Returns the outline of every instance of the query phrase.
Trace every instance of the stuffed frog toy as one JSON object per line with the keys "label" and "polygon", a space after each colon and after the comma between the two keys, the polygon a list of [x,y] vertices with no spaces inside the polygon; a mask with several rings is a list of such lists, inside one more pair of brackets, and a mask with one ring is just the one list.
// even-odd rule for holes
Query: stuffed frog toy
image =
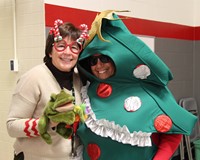
{"label": "stuffed frog toy", "polygon": [[61,92],[57,94],[53,93],[54,94],[51,94],[49,102],[46,105],[43,114],[39,120],[38,128],[41,136],[46,142],[47,144],[51,144],[52,142],[51,136],[50,135],[47,131],[49,126],[48,125],[51,119],[52,122],[58,123],[57,127],[55,128],[57,133],[63,137],[65,138],[69,138],[72,134],[73,132],[73,128],[68,126],[72,125],[75,122],[81,120],[83,123],[85,119],[86,118],[84,110],[85,110],[85,104],[78,105],[74,105],[74,106],[71,110],[64,112],[59,112],[56,110],[57,108],[65,105],[66,104],[74,101],[74,97],[63,90],[61,90]]}

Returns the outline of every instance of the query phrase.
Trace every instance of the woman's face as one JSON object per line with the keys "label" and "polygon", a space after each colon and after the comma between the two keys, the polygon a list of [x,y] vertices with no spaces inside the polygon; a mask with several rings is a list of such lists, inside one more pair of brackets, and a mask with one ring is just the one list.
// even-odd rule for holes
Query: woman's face
{"label": "woman's face", "polygon": [[100,54],[96,54],[94,55],[93,55],[90,61],[91,69],[92,72],[97,78],[102,79],[106,79],[112,76],[115,72],[115,68],[114,64],[113,64],[111,59],[107,56],[105,56]]}
{"label": "woman's face", "polygon": [[80,45],[78,45],[78,44],[67,37],[66,36],[63,40],[58,42],[54,43],[54,45],[52,49],[52,53],[50,55],[51,59],[52,57],[52,62],[55,67],[61,71],[66,72],[70,72],[72,68],[76,65],[80,51],[81,51]]}

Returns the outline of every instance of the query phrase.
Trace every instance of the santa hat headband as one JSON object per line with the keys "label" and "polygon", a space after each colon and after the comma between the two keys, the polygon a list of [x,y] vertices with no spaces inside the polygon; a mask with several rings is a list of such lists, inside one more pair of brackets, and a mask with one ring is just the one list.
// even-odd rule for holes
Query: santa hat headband
{"label": "santa hat headband", "polygon": [[[63,24],[63,21],[59,19],[57,19],[56,21],[55,19],[54,26],[54,27],[50,29],[49,34],[53,34],[54,36],[54,42],[58,42],[58,41],[62,40],[62,36],[60,34],[59,30],[59,26]],[[81,44],[83,44],[84,40],[89,38],[88,31],[88,26],[85,24],[81,24],[79,27],[81,31],[82,29],[82,34],[80,36],[76,41]]]}

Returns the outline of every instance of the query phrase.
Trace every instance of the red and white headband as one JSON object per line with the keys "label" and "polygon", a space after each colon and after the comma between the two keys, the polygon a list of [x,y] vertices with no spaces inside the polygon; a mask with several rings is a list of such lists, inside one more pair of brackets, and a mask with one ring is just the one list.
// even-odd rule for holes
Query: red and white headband
{"label": "red and white headband", "polygon": [[[49,33],[54,35],[54,42],[58,42],[58,41],[62,40],[62,36],[60,34],[59,29],[58,27],[63,24],[63,21],[59,19],[57,19],[56,21],[55,19],[54,26],[54,27],[50,29]],[[89,38],[88,32],[88,28],[86,24],[81,24],[79,27],[81,31],[82,29],[82,34],[80,36],[76,41],[81,44],[83,44],[84,40]]]}

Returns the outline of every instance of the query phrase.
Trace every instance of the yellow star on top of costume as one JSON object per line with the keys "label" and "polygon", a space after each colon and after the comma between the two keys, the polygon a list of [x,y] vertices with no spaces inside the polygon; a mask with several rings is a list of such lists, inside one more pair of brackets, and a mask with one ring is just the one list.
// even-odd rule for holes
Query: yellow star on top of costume
{"label": "yellow star on top of costume", "polygon": [[97,15],[91,26],[91,28],[89,32],[89,39],[85,42],[84,47],[87,46],[94,37],[97,34],[100,40],[107,42],[108,42],[110,41],[106,40],[102,37],[101,30],[102,20],[103,18],[111,20],[127,19],[126,18],[128,17],[124,18],[114,18],[113,15],[114,12],[130,12],[127,10],[107,10],[105,11],[104,11],[99,14],[97,14]]}

